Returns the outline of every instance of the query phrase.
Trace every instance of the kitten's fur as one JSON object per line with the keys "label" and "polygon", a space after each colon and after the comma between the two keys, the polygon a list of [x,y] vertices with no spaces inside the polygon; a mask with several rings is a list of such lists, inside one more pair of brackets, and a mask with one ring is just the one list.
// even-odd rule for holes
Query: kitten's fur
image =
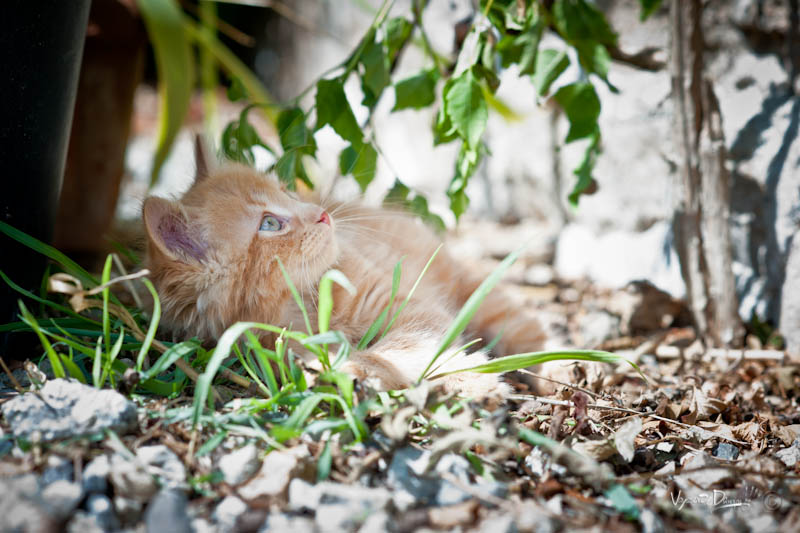
{"label": "kitten's fur", "polygon": [[[278,255],[303,296],[314,325],[317,284],[322,274],[332,267],[341,270],[357,289],[354,295],[334,284],[334,306],[330,328],[342,331],[355,346],[390,300],[393,268],[402,259],[402,281],[390,316],[407,295],[424,266],[439,244],[439,239],[417,219],[396,212],[342,204],[331,209],[329,222],[322,207],[285,191],[276,179],[235,163],[213,170],[198,148],[198,179],[179,202],[150,196],[144,203],[143,213],[148,239],[148,265],[162,304],[164,322],[177,333],[213,340],[236,321],[255,321],[302,329],[304,321],[274,258]],[[385,337],[351,356],[344,369],[360,379],[371,379],[379,389],[399,389],[411,385],[425,368],[456,313],[481,281],[442,249],[406,307]],[[539,349],[544,338],[536,321],[509,299],[509,295],[495,289],[485,300],[467,332],[488,341],[504,331],[496,350],[501,355]],[[468,373],[444,377],[446,387],[472,397],[498,395],[502,389],[495,375]],[[483,352],[459,356],[445,365],[444,369],[464,368],[485,361]],[[258,231],[266,212],[286,220],[286,226],[280,231]],[[457,339],[452,346],[463,346],[463,339]]]}

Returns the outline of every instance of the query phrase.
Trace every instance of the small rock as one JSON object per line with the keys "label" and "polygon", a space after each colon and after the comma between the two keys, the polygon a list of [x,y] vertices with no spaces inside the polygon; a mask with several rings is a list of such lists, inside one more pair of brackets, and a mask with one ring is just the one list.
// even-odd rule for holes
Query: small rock
{"label": "small rock", "polygon": [[536,286],[542,286],[550,284],[554,278],[554,272],[551,266],[544,264],[534,264],[525,271],[524,278],[525,283]]}
{"label": "small rock", "polygon": [[478,529],[479,533],[517,533],[517,528],[512,516],[508,514],[494,514],[483,520]]}
{"label": "small rock", "polygon": [[532,501],[524,501],[515,508],[515,522],[519,530],[534,533],[555,533],[561,530],[561,524],[555,519],[549,516],[546,510],[538,504]]}
{"label": "small rock", "polygon": [[108,489],[108,484],[107,480],[110,470],[109,458],[105,454],[96,457],[89,462],[84,469],[82,475],[82,484],[83,490],[86,494],[97,493],[106,493]]}
{"label": "small rock", "polygon": [[229,495],[224,498],[216,507],[212,515],[218,529],[222,532],[234,531],[238,517],[247,511],[248,508],[246,503],[236,496]]}
{"label": "small rock", "polygon": [[100,494],[92,494],[88,496],[85,504],[88,513],[93,516],[98,526],[104,531],[110,531],[119,529],[120,525],[119,521],[114,511],[111,500],[107,496]]}
{"label": "small rock", "polygon": [[117,495],[113,499],[113,503],[115,511],[119,519],[124,523],[131,524],[137,522],[141,518],[143,507],[143,503],[133,499]]}
{"label": "small rock", "polygon": [[650,509],[644,508],[641,512],[639,519],[642,527],[642,533],[662,533],[666,530],[663,522],[656,512]]}
{"label": "small rock", "polygon": [[441,457],[434,468],[435,476],[439,485],[434,501],[435,505],[442,506],[454,505],[468,500],[472,498],[471,494],[467,493],[459,486],[452,483],[449,480],[440,478],[441,475],[446,473],[456,478],[463,485],[470,486],[469,471],[470,466],[468,461],[462,456],[454,454],[448,454]]}
{"label": "small rock", "polygon": [[457,526],[462,525],[468,526],[474,521],[477,508],[479,505],[476,499],[473,499],[454,505],[439,507],[433,507],[428,510],[429,520],[431,525],[436,528],[443,529],[451,529]]}
{"label": "small rock", "polygon": [[12,478],[0,478],[0,531],[30,531],[53,532],[57,531],[56,522],[49,514],[49,510],[46,505],[39,497],[39,485],[35,475],[27,474]]}
{"label": "small rock", "polygon": [[46,461],[46,466],[41,475],[39,481],[41,486],[46,486],[57,481],[72,481],[74,470],[73,462],[65,458],[55,455],[50,455]]}
{"label": "small rock", "polygon": [[188,499],[182,491],[171,488],[165,488],[158,492],[148,505],[144,516],[147,531],[154,533],[168,531],[172,533],[192,533],[191,521],[187,513]]}
{"label": "small rock", "polygon": [[720,459],[728,460],[732,461],[737,459],[739,455],[739,449],[735,446],[731,444],[723,442],[718,444],[714,450],[712,455]]}
{"label": "small rock", "polygon": [[387,486],[393,490],[393,498],[395,506],[402,512],[414,505],[418,501],[423,503],[432,501],[439,490],[439,480],[435,480],[421,477],[430,459],[430,451],[407,447],[396,451],[389,466],[387,477]]}
{"label": "small rock", "polygon": [[192,530],[196,533],[218,533],[219,529],[211,524],[209,521],[203,518],[196,518],[191,521]]}
{"label": "small rock", "polygon": [[150,472],[156,474],[159,480],[163,486],[171,488],[181,488],[185,487],[186,473],[185,467],[183,463],[174,452],[164,445],[155,445],[151,446],[143,446],[136,450],[136,457],[138,461],[147,466]]}
{"label": "small rock", "polygon": [[276,450],[266,455],[259,471],[249,482],[239,487],[238,492],[240,496],[247,500],[251,500],[262,496],[273,497],[283,495],[293,477],[299,474],[306,465],[306,458],[310,456],[308,449],[304,444],[288,450]]}
{"label": "small rock", "polygon": [[5,402],[0,408],[15,437],[29,439],[34,432],[39,432],[43,441],[90,435],[108,428],[122,435],[137,427],[137,412],[135,404],[113,390],[102,390],[68,379],[55,379],[47,382],[37,393],[29,392]]}
{"label": "small rock", "polygon": [[[471,485],[469,474],[469,462],[461,456],[454,454],[448,454],[441,457],[430,473],[424,474],[430,459],[430,452],[408,447],[396,451],[387,473],[387,485],[393,489],[393,500],[396,507],[401,510],[407,509],[416,503],[439,505],[453,505],[470,499],[472,495],[448,480],[443,478],[442,474],[450,474],[446,477],[455,477],[463,485]],[[501,484],[488,484],[478,490],[505,494],[505,486]]]}
{"label": "small rock", "polygon": [[42,491],[42,500],[47,503],[49,513],[56,519],[66,519],[70,514],[78,505],[83,497],[83,492],[80,484],[65,480],[57,480],[47,485]]}
{"label": "small rock", "polygon": [[584,314],[578,316],[577,321],[580,333],[580,337],[577,341],[577,345],[589,348],[595,347],[607,340],[619,336],[620,321],[619,318],[605,311],[600,310],[596,311],[590,311]]}
{"label": "small rock", "polygon": [[392,519],[386,511],[380,511],[370,515],[358,530],[358,533],[383,533],[391,530]]}
{"label": "small rock", "polygon": [[220,471],[222,472],[225,482],[232,486],[236,486],[248,480],[258,469],[261,463],[259,456],[259,449],[254,445],[250,444],[221,457],[218,463]]}
{"label": "small rock", "polygon": [[[368,518],[387,509],[392,494],[384,488],[369,488],[356,485],[350,485],[328,482],[323,482],[313,485],[296,477],[289,485],[289,508],[295,511],[315,511],[316,523],[320,531],[352,531],[360,526],[364,527]],[[368,527],[375,527],[375,521]]]}
{"label": "small rock", "polygon": [[800,439],[796,439],[791,446],[775,452],[775,456],[789,468],[794,468],[800,461]]}
{"label": "small rock", "polygon": [[73,514],[65,528],[66,533],[105,533],[109,530],[103,528],[100,523],[97,516],[91,514],[80,510]]}
{"label": "small rock", "polygon": [[113,454],[109,460],[109,467],[110,471],[109,478],[116,494],[123,494],[127,497],[134,499],[140,502],[146,502],[155,494],[158,489],[158,484],[156,480],[139,461],[128,459],[119,454]]}
{"label": "small rock", "polygon": [[295,532],[312,533],[317,531],[314,521],[309,518],[300,516],[292,516],[284,513],[274,512],[268,515],[263,525],[259,530],[259,533],[282,533]]}
{"label": "small rock", "polygon": [[372,512],[386,508],[391,498],[390,492],[386,489],[378,487],[373,488],[356,485],[348,485],[330,482],[321,482],[314,485],[296,477],[289,485],[289,509],[296,511],[316,511],[322,504],[337,503],[352,503],[357,507],[368,509]]}

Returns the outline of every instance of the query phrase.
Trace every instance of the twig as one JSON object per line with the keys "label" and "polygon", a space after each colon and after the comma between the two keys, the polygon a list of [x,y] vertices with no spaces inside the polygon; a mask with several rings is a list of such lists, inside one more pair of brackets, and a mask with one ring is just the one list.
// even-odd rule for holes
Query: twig
{"label": "twig", "polygon": [[12,385],[19,394],[23,394],[25,392],[23,388],[6,364],[2,356],[0,356],[0,365],[8,376],[12,384]]}
{"label": "twig", "polygon": [[601,399],[605,399],[603,396],[578,386],[565,382],[560,381],[555,379],[543,376],[532,372],[525,369],[518,369],[517,372],[550,382],[557,384],[576,390],[583,392],[591,397]]}
{"label": "twig", "polygon": [[[757,350],[753,349],[745,350],[716,348],[714,349],[709,349],[700,355],[701,360],[707,362],[722,358],[725,359],[739,359],[755,361],[774,361],[782,364],[786,358],[786,352],[778,350]],[[685,351],[679,347],[673,346],[660,346],[654,351],[657,358],[664,359],[677,359],[688,355]]]}
{"label": "twig", "polygon": [[138,308],[142,309],[144,307],[142,303],[141,299],[135,286],[130,280],[132,278],[124,278],[129,275],[121,261],[118,255],[115,252],[112,256],[114,262],[118,270],[123,274],[124,279],[120,279],[131,294]]}
{"label": "twig", "polygon": [[[650,412],[640,412],[632,409],[594,404],[588,404],[586,409],[592,409],[622,412],[638,416],[644,416],[667,423],[674,424],[689,430],[693,432],[698,431],[704,431],[712,434],[717,438],[742,445],[748,445],[748,443],[720,435],[700,427],[687,424],[671,419],[663,417]],[[520,400],[534,400],[546,404],[571,407],[573,403],[566,400],[557,400],[530,395],[512,395],[508,398]]]}

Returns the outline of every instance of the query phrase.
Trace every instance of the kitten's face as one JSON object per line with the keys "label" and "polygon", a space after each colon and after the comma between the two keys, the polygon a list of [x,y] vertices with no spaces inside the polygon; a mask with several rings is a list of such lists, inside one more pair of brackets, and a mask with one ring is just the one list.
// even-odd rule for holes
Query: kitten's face
{"label": "kitten's face", "polygon": [[241,166],[229,166],[201,179],[176,203],[157,198],[148,198],[143,208],[149,241],[149,264],[162,299],[171,297],[169,288],[179,282],[194,289],[196,303],[180,300],[192,297],[187,289],[172,302],[178,313],[209,313],[223,328],[232,321],[244,319],[267,319],[253,310],[269,304],[269,300],[285,292],[286,284],[275,260],[279,257],[295,284],[302,290],[315,285],[323,273],[336,261],[338,249],[333,229],[333,221],[326,211],[317,205],[301,201],[297,196],[282,189],[276,180]]}

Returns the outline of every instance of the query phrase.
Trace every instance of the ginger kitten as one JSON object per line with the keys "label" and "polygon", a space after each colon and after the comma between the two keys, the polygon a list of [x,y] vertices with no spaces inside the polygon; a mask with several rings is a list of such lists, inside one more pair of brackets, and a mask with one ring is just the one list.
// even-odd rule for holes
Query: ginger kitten
{"label": "ginger kitten", "polygon": [[[402,302],[441,241],[417,219],[397,212],[344,204],[328,210],[284,189],[276,178],[235,163],[211,169],[198,141],[196,181],[178,202],[151,196],[144,201],[143,214],[148,240],[147,264],[161,300],[164,324],[178,334],[216,340],[227,327],[238,321],[253,321],[300,329],[304,320],[288,289],[275,257],[279,257],[305,300],[312,324],[316,324],[315,303],[318,282],[323,273],[334,267],[342,271],[357,289],[354,295],[334,284],[334,305],[330,329],[343,331],[354,347],[390,300],[393,268],[402,259],[402,278],[393,310]],[[481,281],[442,249],[434,261],[416,291],[388,333],[362,351],[355,351],[343,369],[359,379],[370,379],[375,387],[385,390],[407,388],[421,375],[458,310]],[[537,350],[545,339],[536,321],[497,287],[486,299],[467,330],[471,338],[480,337],[487,342],[503,331],[495,350],[500,355]],[[447,388],[470,397],[498,396],[504,390],[495,374],[464,373],[442,378]],[[465,368],[486,361],[485,353],[456,356],[441,369]],[[459,338],[452,345],[459,347],[465,343]],[[452,349],[441,356],[446,360],[452,353]]]}

